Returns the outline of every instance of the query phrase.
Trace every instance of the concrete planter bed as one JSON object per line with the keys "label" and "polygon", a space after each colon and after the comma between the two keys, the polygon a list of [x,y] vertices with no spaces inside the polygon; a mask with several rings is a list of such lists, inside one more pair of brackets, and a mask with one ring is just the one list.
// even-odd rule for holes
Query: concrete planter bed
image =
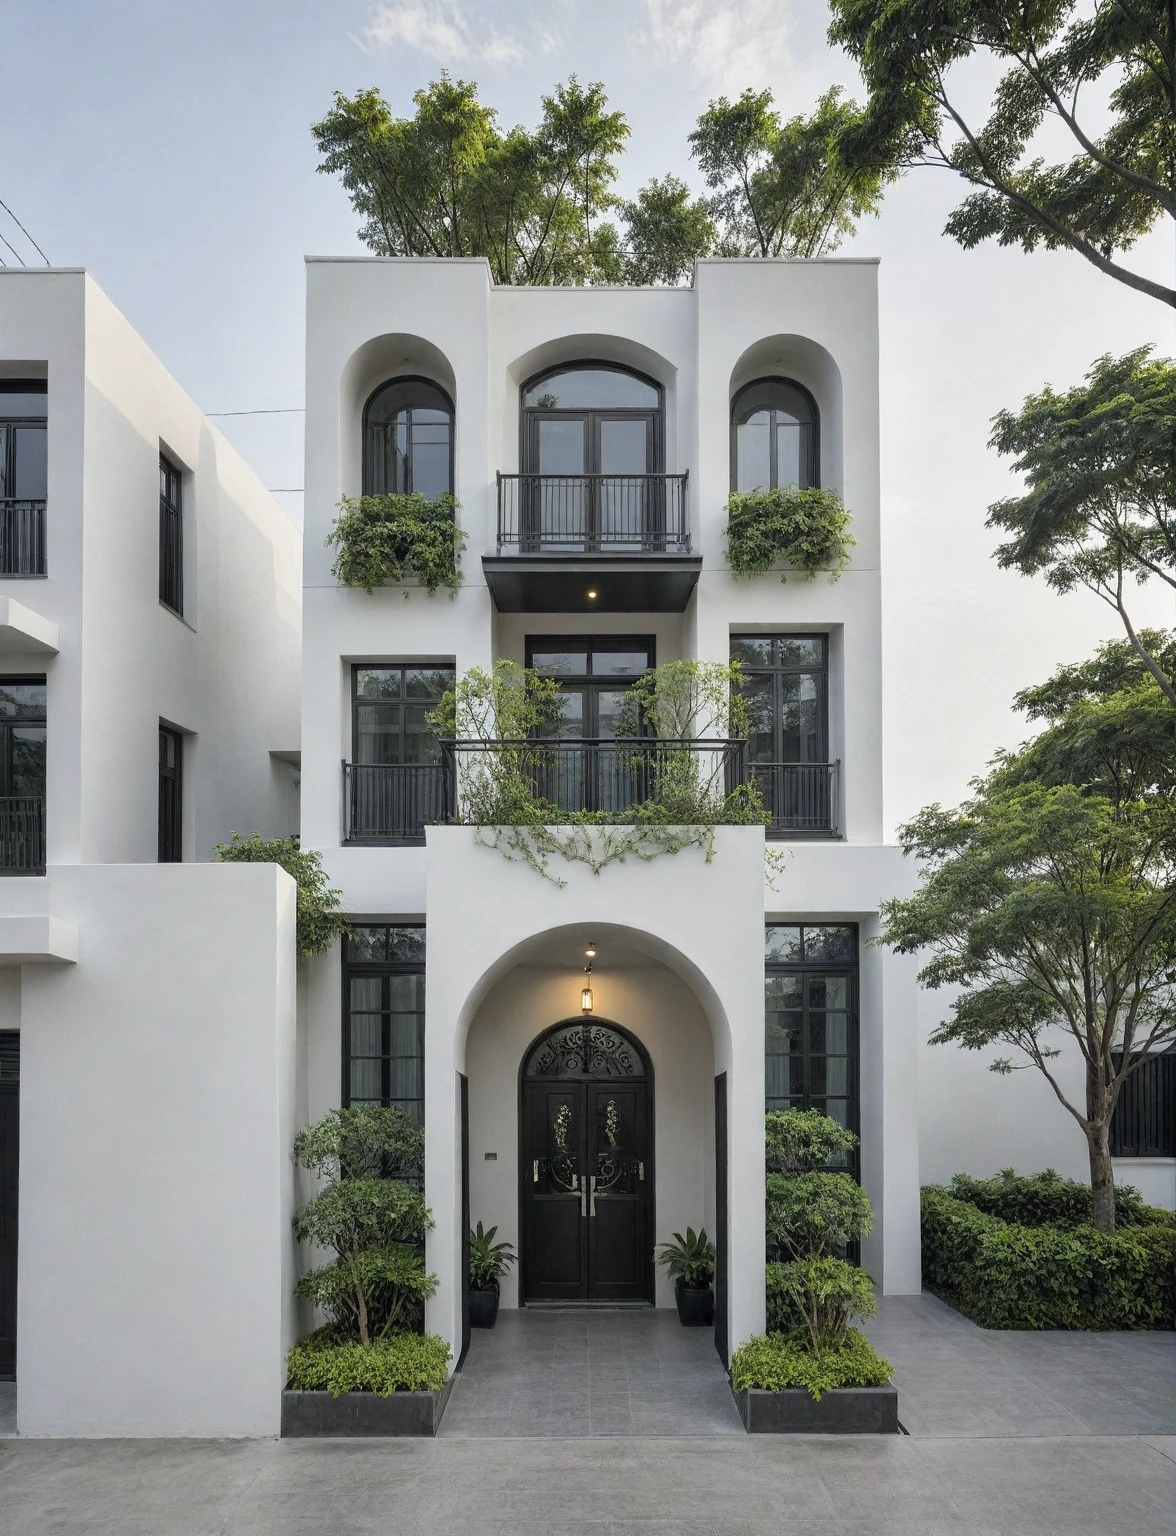
{"label": "concrete planter bed", "polygon": [[343,1393],[337,1399],[325,1390],[284,1390],[282,1394],[281,1437],[435,1437],[447,1404],[453,1381],[452,1376],[440,1392],[394,1392],[387,1396],[361,1391]]}
{"label": "concrete planter bed", "polygon": [[898,1392],[893,1385],[879,1387],[835,1389],[825,1393],[818,1402],[804,1387],[777,1391],[751,1389],[734,1393],[736,1403],[746,1431],[751,1434],[807,1433],[898,1434]]}

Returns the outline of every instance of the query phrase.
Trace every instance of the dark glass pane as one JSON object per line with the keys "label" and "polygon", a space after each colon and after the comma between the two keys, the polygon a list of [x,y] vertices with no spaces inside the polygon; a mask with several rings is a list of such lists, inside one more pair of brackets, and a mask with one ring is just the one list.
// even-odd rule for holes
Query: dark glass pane
{"label": "dark glass pane", "polygon": [[824,637],[781,636],[777,639],[778,657],[780,665],[784,668],[822,668],[824,664]]}
{"label": "dark glass pane", "polygon": [[647,670],[650,664],[649,654],[646,649],[629,651],[596,650],[592,654],[591,668],[593,676],[628,677],[639,677]]}
{"label": "dark glass pane", "polygon": [[781,745],[783,762],[796,763],[819,761],[821,730],[821,692],[818,679],[808,672],[781,673]]}
{"label": "dark glass pane", "polygon": [[848,1018],[845,1014],[835,1013],[811,1015],[809,1025],[809,1046],[811,1051],[815,1053],[844,1054],[849,1050]]}
{"label": "dark glass pane", "polygon": [[452,489],[450,448],[448,426],[443,430],[432,426],[418,427],[414,413],[411,456],[411,490],[430,499],[451,493]]}
{"label": "dark glass pane", "polygon": [[423,1012],[424,1002],[424,975],[417,974],[392,974],[388,979],[391,1010],[400,1013],[410,1013]]}
{"label": "dark glass pane", "polygon": [[415,407],[422,408],[430,421],[450,420],[450,405],[443,392],[435,386],[423,380],[399,379],[387,384],[372,397],[367,408],[367,421],[371,424],[389,423],[409,409]]}
{"label": "dark glass pane", "polygon": [[379,1059],[357,1059],[353,1058],[350,1063],[350,1097],[352,1101],[361,1100],[378,1103],[381,1101],[383,1064]]}
{"label": "dark glass pane", "polygon": [[357,760],[363,764],[393,764],[401,761],[401,706],[364,704],[357,707]]}
{"label": "dark glass pane", "polygon": [[731,636],[731,657],[733,661],[739,661],[747,666],[770,666],[773,660],[773,640],[768,637]]}
{"label": "dark glass pane", "polygon": [[830,1057],[812,1056],[809,1063],[808,1084],[808,1091],[814,1094],[847,1094],[849,1090],[849,1063],[846,1057]]}
{"label": "dark glass pane", "polygon": [[[19,499],[45,499],[47,492],[47,433],[43,426],[24,425],[15,427],[13,434],[15,461],[12,494]],[[4,403],[0,399],[0,410]]]}
{"label": "dark glass pane", "polygon": [[802,449],[801,440],[804,429],[794,420],[777,419],[777,460],[776,483],[778,487],[804,486],[808,479],[802,475]]}
{"label": "dark glass pane", "polygon": [[804,936],[804,957],[806,961],[824,961],[849,964],[855,959],[854,928],[847,926],[806,926]]}
{"label": "dark glass pane", "polygon": [[11,742],[12,772],[10,793],[16,796],[43,797],[45,790],[46,735],[44,726],[19,726],[11,729]]}
{"label": "dark glass pane", "polygon": [[807,395],[793,383],[779,379],[764,379],[746,387],[737,395],[732,420],[738,425],[753,419],[766,421],[768,411],[775,412],[778,420],[783,417],[794,422],[811,423],[814,419],[812,406]]}
{"label": "dark glass pane", "polygon": [[[809,1006],[814,1009],[847,1010],[849,1003],[849,976],[809,976],[807,980]],[[806,956],[809,949],[808,935],[813,929],[806,929]]]}
{"label": "dark glass pane", "polygon": [[33,383],[23,381],[15,388],[0,387],[0,420],[18,418],[39,417],[43,418],[47,416],[47,396],[45,384],[38,387]]}
{"label": "dark glass pane", "polygon": [[30,720],[44,719],[46,712],[46,686],[43,680],[26,682],[0,682],[0,718]]}
{"label": "dark glass pane", "polygon": [[[417,962],[424,963],[425,955],[426,932],[424,926],[404,926],[389,929],[389,958],[402,962]],[[424,977],[418,977],[420,1005],[423,1009],[423,997]]]}
{"label": "dark glass pane", "polygon": [[743,679],[739,690],[748,702],[751,716],[748,733],[748,759],[753,762],[775,762],[776,742],[774,725],[775,713],[775,683],[771,674],[750,674]]}
{"label": "dark glass pane", "polygon": [[[352,976],[349,983],[349,997],[351,1010],[356,1013],[378,1013],[382,1010],[383,982],[381,976]],[[381,934],[384,930],[378,929],[357,930],[358,934]]]}
{"label": "dark glass pane", "polygon": [[393,1101],[418,1099],[423,1097],[423,1061],[416,1058],[407,1056],[392,1059],[389,1064],[389,1081],[390,1097]]}
{"label": "dark glass pane", "polygon": [[[350,1035],[351,1053],[353,1057],[379,1057],[382,1053],[382,1040],[383,1030],[382,1019],[379,1014],[369,1015],[353,1013],[350,1020]],[[376,977],[377,991],[377,1005],[379,981]]]}
{"label": "dark glass pane", "polygon": [[[386,959],[386,939],[387,929],[383,926],[368,925],[351,928],[347,943],[347,958],[356,961],[377,961]],[[361,978],[352,978],[352,986],[356,985]]]}
{"label": "dark glass pane", "polygon": [[356,668],[353,673],[356,698],[369,699],[396,698],[400,697],[402,682],[402,669],[398,667],[374,668]]}
{"label": "dark glass pane", "polygon": [[404,679],[405,697],[439,700],[447,689],[453,685],[454,673],[452,668],[414,668],[405,670]]}
{"label": "dark glass pane", "polygon": [[769,1055],[766,1059],[766,1095],[770,1100],[803,1093],[802,1066],[801,1058],[784,1055]]}
{"label": "dark glass pane", "polygon": [[543,409],[599,409],[632,407],[657,408],[660,403],[659,390],[630,374],[618,370],[586,367],[574,367],[546,377],[528,387],[523,396],[524,407]]}
{"label": "dark glass pane", "polygon": [[775,1010],[801,1008],[803,1000],[803,978],[799,973],[780,975],[770,975],[765,978],[765,998],[767,1008]]}
{"label": "dark glass pane", "polygon": [[[538,439],[538,463],[536,472],[543,475],[581,475],[587,471],[586,421],[579,419],[552,418],[539,420],[537,429]],[[555,531],[560,531],[560,523],[571,510],[567,495],[557,496],[558,487],[552,487],[550,503],[544,504]]]}
{"label": "dark glass pane", "polygon": [[588,671],[588,655],[586,650],[569,651],[555,650],[534,650],[532,656],[532,667],[543,675],[558,676],[585,676]]}
{"label": "dark glass pane", "polygon": [[801,959],[801,931],[799,925],[773,924],[766,927],[766,959],[768,963],[795,963]]}
{"label": "dark glass pane", "polygon": [[743,492],[771,488],[770,447],[770,424],[767,414],[736,427],[736,491]]}

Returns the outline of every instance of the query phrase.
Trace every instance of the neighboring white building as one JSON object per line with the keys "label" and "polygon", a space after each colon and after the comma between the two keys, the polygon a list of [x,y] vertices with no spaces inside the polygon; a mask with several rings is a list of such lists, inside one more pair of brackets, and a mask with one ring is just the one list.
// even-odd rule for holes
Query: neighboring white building
{"label": "neighboring white building", "polygon": [[[872,947],[879,901],[912,878],[883,837],[876,264],[868,261],[703,261],[688,289],[496,289],[484,260],[310,260],[308,266],[302,837],[322,854],[356,927],[347,951],[312,964],[307,1105],[312,1118],[342,1101],[402,1102],[425,1116],[427,1197],[437,1219],[427,1257],[440,1282],[426,1321],[461,1350],[463,1160],[472,1220],[496,1225],[521,1253],[503,1299],[672,1299],[651,1250],[687,1223],[718,1234],[725,1261],[727,1340],[732,1347],[764,1327],[763,1105],[817,1104],[861,1131],[861,1175],[879,1217],[863,1258],[886,1293],[919,1290],[916,988],[913,963]],[[710,864],[697,849],[604,869],[561,865],[562,889],[479,843],[471,827],[423,825],[447,811],[442,771],[423,718],[452,675],[505,656],[559,677],[567,699],[559,794],[575,805],[618,803],[610,736],[619,692],[648,666],[684,657],[724,662],[741,657],[757,696],[757,727],[750,748],[787,864],[770,887],[760,828],[721,828]],[[324,543],[343,493],[453,488],[468,541],[460,593],[340,588]],[[852,514],[856,549],[840,581],[732,580],[724,560],[725,501],[736,486],[797,482],[839,487]],[[593,942],[594,1062],[584,1066],[580,997],[588,945]],[[765,1054],[765,924],[772,1022]]]}
{"label": "neighboring white building", "polygon": [[298,832],[297,776],[300,539],[295,524],[84,271],[0,272],[0,1344],[0,1377],[20,1358],[19,1428],[23,1434],[264,1433],[276,1424],[284,1348],[290,1334],[294,1015],[293,881],[273,867],[205,863],[234,830],[277,836]]}

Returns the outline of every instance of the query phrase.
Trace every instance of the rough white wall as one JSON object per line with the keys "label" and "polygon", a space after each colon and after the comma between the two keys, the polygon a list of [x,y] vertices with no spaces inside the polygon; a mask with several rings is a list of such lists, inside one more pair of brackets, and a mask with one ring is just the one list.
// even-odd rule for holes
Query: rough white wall
{"label": "rough white wall", "polygon": [[[293,1187],[290,1146],[295,1124],[294,883],[273,865],[70,866],[39,884],[52,913],[81,927],[81,960],[75,965],[26,965],[23,974],[18,1314],[19,1432],[44,1436],[237,1436],[277,1434],[285,1351],[292,1339]],[[13,905],[11,882],[0,882],[0,904]]]}

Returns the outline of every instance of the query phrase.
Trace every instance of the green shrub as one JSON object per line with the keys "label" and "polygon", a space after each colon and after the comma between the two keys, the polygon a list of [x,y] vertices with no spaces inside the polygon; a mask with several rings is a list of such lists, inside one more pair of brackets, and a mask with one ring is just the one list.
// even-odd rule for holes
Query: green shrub
{"label": "green shrub", "polygon": [[288,1388],[298,1390],[326,1390],[336,1398],[347,1392],[368,1391],[382,1397],[398,1391],[441,1391],[445,1386],[451,1352],[446,1342],[438,1336],[399,1332],[367,1345],[341,1338],[337,1330],[325,1327],[303,1339],[287,1353]]}
{"label": "green shrub", "polygon": [[[1048,1225],[1072,1227],[1091,1223],[1093,1212],[1092,1194],[1089,1185],[1064,1178],[1051,1168],[1032,1175],[1018,1175],[1008,1167],[993,1178],[978,1179],[965,1174],[955,1174],[948,1187],[953,1198],[965,1201],[989,1215],[1008,1221],[1034,1227]],[[1116,1224],[1121,1225],[1151,1224],[1171,1217],[1148,1206],[1134,1187],[1118,1185],[1115,1189]]]}
{"label": "green shrub", "polygon": [[856,1148],[858,1139],[854,1132],[841,1126],[829,1116],[817,1110],[788,1109],[768,1112],[765,1117],[765,1154],[769,1171],[796,1174],[819,1171],[843,1161]]}
{"label": "green shrub", "polygon": [[796,1336],[804,1330],[803,1318],[796,1306],[791,1291],[785,1282],[786,1265],[778,1262],[769,1262],[766,1267],[766,1327],[770,1334],[780,1333]]}
{"label": "green shrub", "polygon": [[1033,1226],[1002,1221],[937,1185],[922,1190],[922,1249],[924,1282],[983,1327],[1005,1329],[1131,1330],[1172,1326],[1176,1227],[1172,1222],[1129,1225],[1110,1235],[1090,1226]]}
{"label": "green shrub", "polygon": [[793,1332],[793,1339],[817,1353],[838,1347],[847,1334],[853,1317],[872,1316],[878,1310],[870,1277],[865,1271],[842,1259],[829,1256],[808,1256],[779,1266],[778,1284],[791,1309],[799,1319],[799,1325]]}
{"label": "green shrub", "polygon": [[325,543],[337,551],[331,571],[342,585],[372,591],[375,587],[414,578],[432,595],[443,585],[455,593],[462,584],[457,562],[465,544],[465,534],[456,524],[457,503],[448,493],[431,500],[419,494],[388,494],[341,498],[339,512]]}
{"label": "green shrub", "polygon": [[299,956],[309,958],[326,953],[347,930],[347,925],[339,911],[343,892],[331,887],[319,853],[314,850],[302,850],[298,837],[264,839],[256,831],[245,837],[233,831],[230,842],[216,845],[215,862],[252,862],[273,863],[284,869],[296,881],[296,940]]}
{"label": "green shrub", "polygon": [[813,1172],[792,1175],[768,1173],[766,1185],[766,1233],[769,1251],[790,1259],[810,1254],[842,1253],[849,1243],[869,1233],[872,1225],[872,1213],[868,1196],[849,1174]]}
{"label": "green shrub", "polygon": [[866,1338],[857,1329],[849,1329],[837,1347],[819,1351],[808,1350],[797,1341],[778,1334],[754,1337],[733,1353],[730,1372],[732,1389],[736,1392],[753,1389],[777,1391],[804,1387],[818,1402],[826,1392],[840,1388],[884,1386],[892,1373],[891,1363],[876,1352]]}
{"label": "green shrub", "polygon": [[[835,578],[845,566],[855,541],[849,531],[851,517],[837,492],[817,487],[801,489],[793,485],[774,489],[731,494],[728,499],[727,558],[730,570],[736,577],[750,577],[783,564],[810,580],[823,570]],[[780,579],[788,579],[784,569]]]}

